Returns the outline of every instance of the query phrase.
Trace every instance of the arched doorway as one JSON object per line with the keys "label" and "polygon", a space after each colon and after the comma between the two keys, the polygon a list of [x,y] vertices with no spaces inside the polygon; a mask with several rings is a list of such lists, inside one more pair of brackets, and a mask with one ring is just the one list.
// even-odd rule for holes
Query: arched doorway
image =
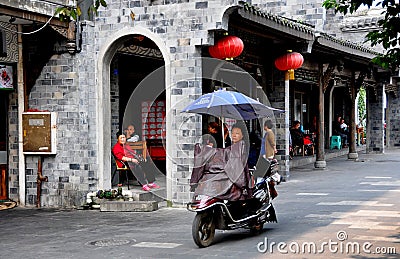
{"label": "arched doorway", "polygon": [[[135,34],[121,38],[122,43],[115,54],[111,63],[111,68],[112,74],[110,83],[111,99],[111,133],[112,144],[117,141],[115,133],[122,131],[126,133],[128,129],[135,129],[134,138],[128,138],[127,145],[137,146],[140,142],[142,148],[136,151],[148,160],[144,164],[146,173],[151,174],[156,174],[156,181],[162,182],[161,186],[165,186],[166,165],[165,138],[165,119],[166,109],[165,102],[166,98],[165,93],[164,73],[163,68],[164,64],[164,60],[161,53],[156,45],[148,38],[142,35]],[[111,183],[115,185],[119,182],[114,178]],[[133,175],[129,173],[128,177],[133,180]]]}
{"label": "arched doorway", "polygon": [[[132,115],[132,113],[125,113],[130,99],[144,78],[155,70],[162,70],[163,77],[161,81],[163,90],[157,98],[164,99],[166,110],[169,106],[168,97],[169,91],[167,86],[169,81],[169,71],[168,67],[169,61],[166,48],[163,42],[155,35],[145,28],[137,27],[134,28],[126,28],[117,32],[108,39],[100,50],[97,69],[98,90],[96,91],[97,95],[97,121],[99,130],[97,136],[99,165],[98,176],[99,180],[98,189],[107,189],[111,188],[111,168],[112,164],[111,155],[111,148],[116,140],[115,133],[131,122],[135,122],[137,128],[140,133],[143,133],[142,114],[140,109],[133,109],[135,116],[131,116],[125,123],[123,117]],[[168,160],[164,164],[163,172],[167,172],[168,164]],[[167,114],[164,119],[167,123],[169,119]],[[146,89],[147,93],[152,89]],[[167,129],[169,124],[165,123]]]}

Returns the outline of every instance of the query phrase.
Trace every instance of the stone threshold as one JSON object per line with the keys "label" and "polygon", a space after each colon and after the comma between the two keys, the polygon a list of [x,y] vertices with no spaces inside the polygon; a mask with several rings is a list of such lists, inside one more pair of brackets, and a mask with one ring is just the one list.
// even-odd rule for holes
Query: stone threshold
{"label": "stone threshold", "polygon": [[106,200],[100,202],[100,211],[103,212],[149,212],[153,211],[158,210],[158,202],[156,201],[120,201]]}

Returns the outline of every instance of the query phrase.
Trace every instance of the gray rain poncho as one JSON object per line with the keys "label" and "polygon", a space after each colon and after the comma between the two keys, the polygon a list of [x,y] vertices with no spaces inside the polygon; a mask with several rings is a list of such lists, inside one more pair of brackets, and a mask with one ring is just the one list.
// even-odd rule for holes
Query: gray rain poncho
{"label": "gray rain poncho", "polygon": [[250,178],[247,163],[248,153],[244,141],[240,141],[226,148],[213,148],[206,145],[196,144],[194,152],[194,166],[191,178],[190,183],[195,189],[195,196],[200,194],[222,199],[231,200],[229,201],[248,199],[251,195],[248,185]]}

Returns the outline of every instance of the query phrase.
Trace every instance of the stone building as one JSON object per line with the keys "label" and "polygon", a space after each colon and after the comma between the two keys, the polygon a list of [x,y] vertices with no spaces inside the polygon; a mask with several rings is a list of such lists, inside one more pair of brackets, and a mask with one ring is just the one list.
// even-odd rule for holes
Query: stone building
{"label": "stone building", "polygon": [[[316,167],[324,167],[324,148],[330,136],[331,123],[327,123],[338,113],[354,114],[354,102],[359,87],[366,86],[368,90],[368,132],[367,151],[384,152],[383,123],[383,86],[389,84],[391,93],[389,121],[393,132],[399,127],[396,112],[399,108],[397,99],[398,89],[390,74],[370,65],[370,60],[378,53],[362,45],[343,27],[333,26],[342,18],[321,7],[321,1],[303,4],[292,1],[252,1],[247,3],[231,0],[203,1],[135,1],[107,0],[108,8],[100,8],[97,17],[84,16],[76,22],[61,22],[53,16],[56,7],[74,5],[75,1],[60,0],[42,1],[12,1],[0,0],[0,8],[4,55],[0,59],[2,63],[12,69],[14,84],[8,92],[0,92],[3,104],[0,113],[4,126],[0,140],[4,163],[1,197],[16,200],[22,205],[33,206],[39,201],[43,207],[77,207],[83,204],[86,192],[111,188],[112,166],[111,148],[116,140],[115,133],[132,123],[147,142],[154,167],[166,181],[166,199],[173,204],[184,204],[192,197],[188,183],[193,165],[193,146],[204,132],[208,117],[180,113],[184,107],[203,93],[210,92],[221,86],[236,89],[269,105],[287,111],[275,116],[278,155],[283,173],[288,179],[290,174],[288,129],[292,120],[300,119],[306,127],[311,127],[315,116],[319,129],[319,147],[316,156]],[[57,115],[55,130],[56,154],[42,152],[24,152],[25,129],[22,124],[23,112],[49,111]],[[210,58],[208,48],[227,34],[240,37],[244,43],[244,53],[233,61],[223,62]],[[303,54],[305,62],[302,68],[295,72],[296,78],[287,85],[283,73],[274,67],[274,60],[291,49]],[[48,179],[40,183],[41,191],[40,195],[37,183],[39,167]],[[395,145],[400,145],[399,137],[391,131],[390,137]],[[258,128],[262,121],[247,123],[250,129]],[[355,153],[354,142],[348,153]],[[89,1],[77,1],[86,7]],[[353,41],[341,40],[342,36]],[[343,87],[334,90],[338,84]]]}

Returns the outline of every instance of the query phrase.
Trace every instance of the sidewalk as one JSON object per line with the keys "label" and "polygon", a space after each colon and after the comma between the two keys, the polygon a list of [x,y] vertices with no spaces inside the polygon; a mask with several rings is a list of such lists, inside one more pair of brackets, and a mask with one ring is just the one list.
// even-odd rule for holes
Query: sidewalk
{"label": "sidewalk", "polygon": [[[348,162],[354,161],[355,163],[370,162],[374,162],[373,165],[377,165],[377,174],[379,174],[379,164],[386,162],[399,162],[400,166],[400,148],[385,149],[385,153],[366,153],[366,149],[365,145],[361,146],[357,146],[358,160],[351,160],[347,158],[348,148],[340,150],[330,150],[330,152],[325,154],[327,166],[324,170],[329,172],[330,171],[344,171],[348,170]],[[294,167],[290,169],[291,177],[295,174],[300,174],[306,171],[315,171],[313,162],[309,163],[305,162],[300,160]],[[396,167],[393,171],[398,171]],[[315,162],[315,155],[314,160]]]}
{"label": "sidewalk", "polygon": [[[316,154],[315,154],[311,156],[296,156],[291,160],[289,161],[290,171],[294,170],[293,169],[293,168],[309,164],[313,164],[316,160]],[[333,158],[334,158],[347,155],[349,151],[349,148],[343,148],[339,150],[338,149],[334,149],[330,150],[331,149],[325,149],[325,160],[327,161]],[[366,150],[366,146],[364,145],[360,145],[362,146],[356,146],[356,150],[359,155]]]}

